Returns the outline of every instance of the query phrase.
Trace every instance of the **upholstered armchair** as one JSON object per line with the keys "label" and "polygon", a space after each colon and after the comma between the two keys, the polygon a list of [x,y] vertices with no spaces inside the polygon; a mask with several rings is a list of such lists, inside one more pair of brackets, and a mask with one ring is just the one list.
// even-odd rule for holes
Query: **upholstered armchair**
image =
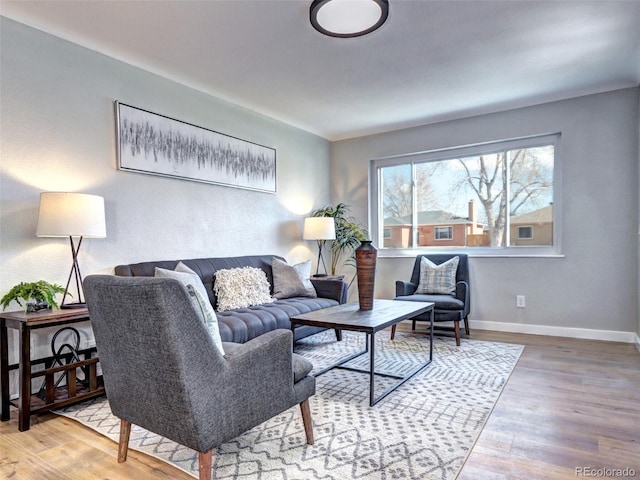
{"label": "upholstered armchair", "polygon": [[[426,255],[417,255],[410,281],[396,281],[396,295],[395,300],[426,302],[434,302],[434,323],[453,322],[453,329],[456,340],[456,345],[460,346],[460,321],[464,322],[466,335],[470,334],[468,319],[470,308],[470,285],[468,259],[467,254],[430,254]],[[421,285],[421,266],[423,257],[427,257],[434,265],[439,266],[458,256],[458,264],[455,273],[455,279],[451,278],[451,294],[435,293],[430,293],[427,285]],[[412,323],[412,330],[416,330],[416,321],[430,321],[430,312],[411,319]],[[395,335],[396,325],[392,327],[391,340]],[[423,287],[426,293],[418,293],[419,286]],[[433,326],[438,329],[451,329],[451,327]],[[439,273],[433,276],[438,277]]]}
{"label": "upholstered armchair", "polygon": [[313,445],[313,432],[308,398],[315,393],[315,378],[308,375],[312,367],[311,363],[292,352],[292,332],[283,329],[271,331],[244,344],[221,343],[225,354],[215,345],[186,287],[177,280],[166,278],[93,275],[84,280],[86,298],[101,364],[107,397],[113,414],[121,419],[118,462],[126,460],[131,423],[137,425],[197,451],[199,459],[199,479],[208,480],[212,475],[212,451],[216,447],[295,405],[300,405],[307,443]]}

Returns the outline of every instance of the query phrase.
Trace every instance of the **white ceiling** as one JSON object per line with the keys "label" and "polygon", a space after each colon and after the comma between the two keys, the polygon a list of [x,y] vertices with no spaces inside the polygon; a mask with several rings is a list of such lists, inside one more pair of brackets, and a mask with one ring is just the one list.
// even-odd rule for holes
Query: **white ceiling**
{"label": "white ceiling", "polygon": [[379,30],[365,37],[346,39],[326,37],[314,30],[308,21],[310,0],[110,1],[57,1],[0,0],[0,14],[332,140],[336,140],[639,85],[640,81],[640,0],[613,1],[425,0],[391,0],[388,22]]}

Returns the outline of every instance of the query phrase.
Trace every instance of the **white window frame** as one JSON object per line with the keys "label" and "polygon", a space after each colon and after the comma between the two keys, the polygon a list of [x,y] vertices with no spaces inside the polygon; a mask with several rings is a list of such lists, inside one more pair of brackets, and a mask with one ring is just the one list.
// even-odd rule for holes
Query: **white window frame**
{"label": "white window frame", "polygon": [[[412,243],[413,247],[404,249],[379,248],[378,257],[407,257],[414,256],[418,253],[445,251],[457,251],[475,257],[491,257],[495,256],[516,257],[563,257],[562,250],[562,183],[561,132],[555,132],[503,140],[389,156],[372,159],[369,165],[369,203],[370,213],[369,230],[376,245],[384,245],[383,231],[380,227],[383,221],[382,202],[380,188],[380,168],[410,164],[415,168],[415,164],[425,162],[447,160],[522,148],[531,148],[549,145],[554,146],[553,193],[553,246],[532,246],[478,247],[440,246],[418,247],[418,227],[413,227]],[[417,214],[414,208],[414,226],[417,220]]]}

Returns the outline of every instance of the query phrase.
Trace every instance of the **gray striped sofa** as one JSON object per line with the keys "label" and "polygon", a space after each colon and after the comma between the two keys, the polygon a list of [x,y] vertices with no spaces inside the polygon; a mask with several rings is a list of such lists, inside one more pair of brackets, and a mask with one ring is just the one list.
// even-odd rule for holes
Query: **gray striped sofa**
{"label": "gray striped sofa", "polygon": [[[216,312],[222,341],[226,342],[243,343],[275,329],[291,329],[290,318],[295,315],[334,306],[346,302],[347,292],[347,285],[344,281],[332,280],[318,280],[311,278],[318,298],[298,297],[281,299],[274,302],[240,309]],[[115,266],[115,274],[119,276],[154,276],[156,267],[173,270],[180,261],[199,275],[206,289],[215,310],[217,302],[214,292],[215,274],[217,270],[247,267],[257,267],[265,272],[273,294],[273,284],[272,261],[273,257],[285,260],[281,257],[272,255],[256,255],[250,256],[154,261]],[[295,341],[325,329],[306,326],[297,326],[294,332]],[[339,340],[340,334],[336,332]]]}

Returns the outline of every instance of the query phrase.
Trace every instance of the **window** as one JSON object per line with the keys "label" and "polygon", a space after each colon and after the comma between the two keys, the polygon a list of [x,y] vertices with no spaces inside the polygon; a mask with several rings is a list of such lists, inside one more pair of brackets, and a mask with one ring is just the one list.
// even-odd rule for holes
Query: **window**
{"label": "window", "polygon": [[383,249],[410,249],[434,247],[458,247],[483,249],[489,252],[514,247],[542,247],[547,250],[558,248],[553,220],[559,215],[554,210],[555,198],[554,183],[557,167],[556,157],[560,135],[554,134],[412,154],[375,160],[371,161],[371,202],[373,215],[372,234]]}
{"label": "window", "polygon": [[435,240],[451,240],[453,237],[453,230],[451,226],[437,226],[434,231],[435,235]]}
{"label": "window", "polygon": [[518,227],[518,239],[528,240],[533,238],[533,227],[531,226],[520,226],[522,227]]}

